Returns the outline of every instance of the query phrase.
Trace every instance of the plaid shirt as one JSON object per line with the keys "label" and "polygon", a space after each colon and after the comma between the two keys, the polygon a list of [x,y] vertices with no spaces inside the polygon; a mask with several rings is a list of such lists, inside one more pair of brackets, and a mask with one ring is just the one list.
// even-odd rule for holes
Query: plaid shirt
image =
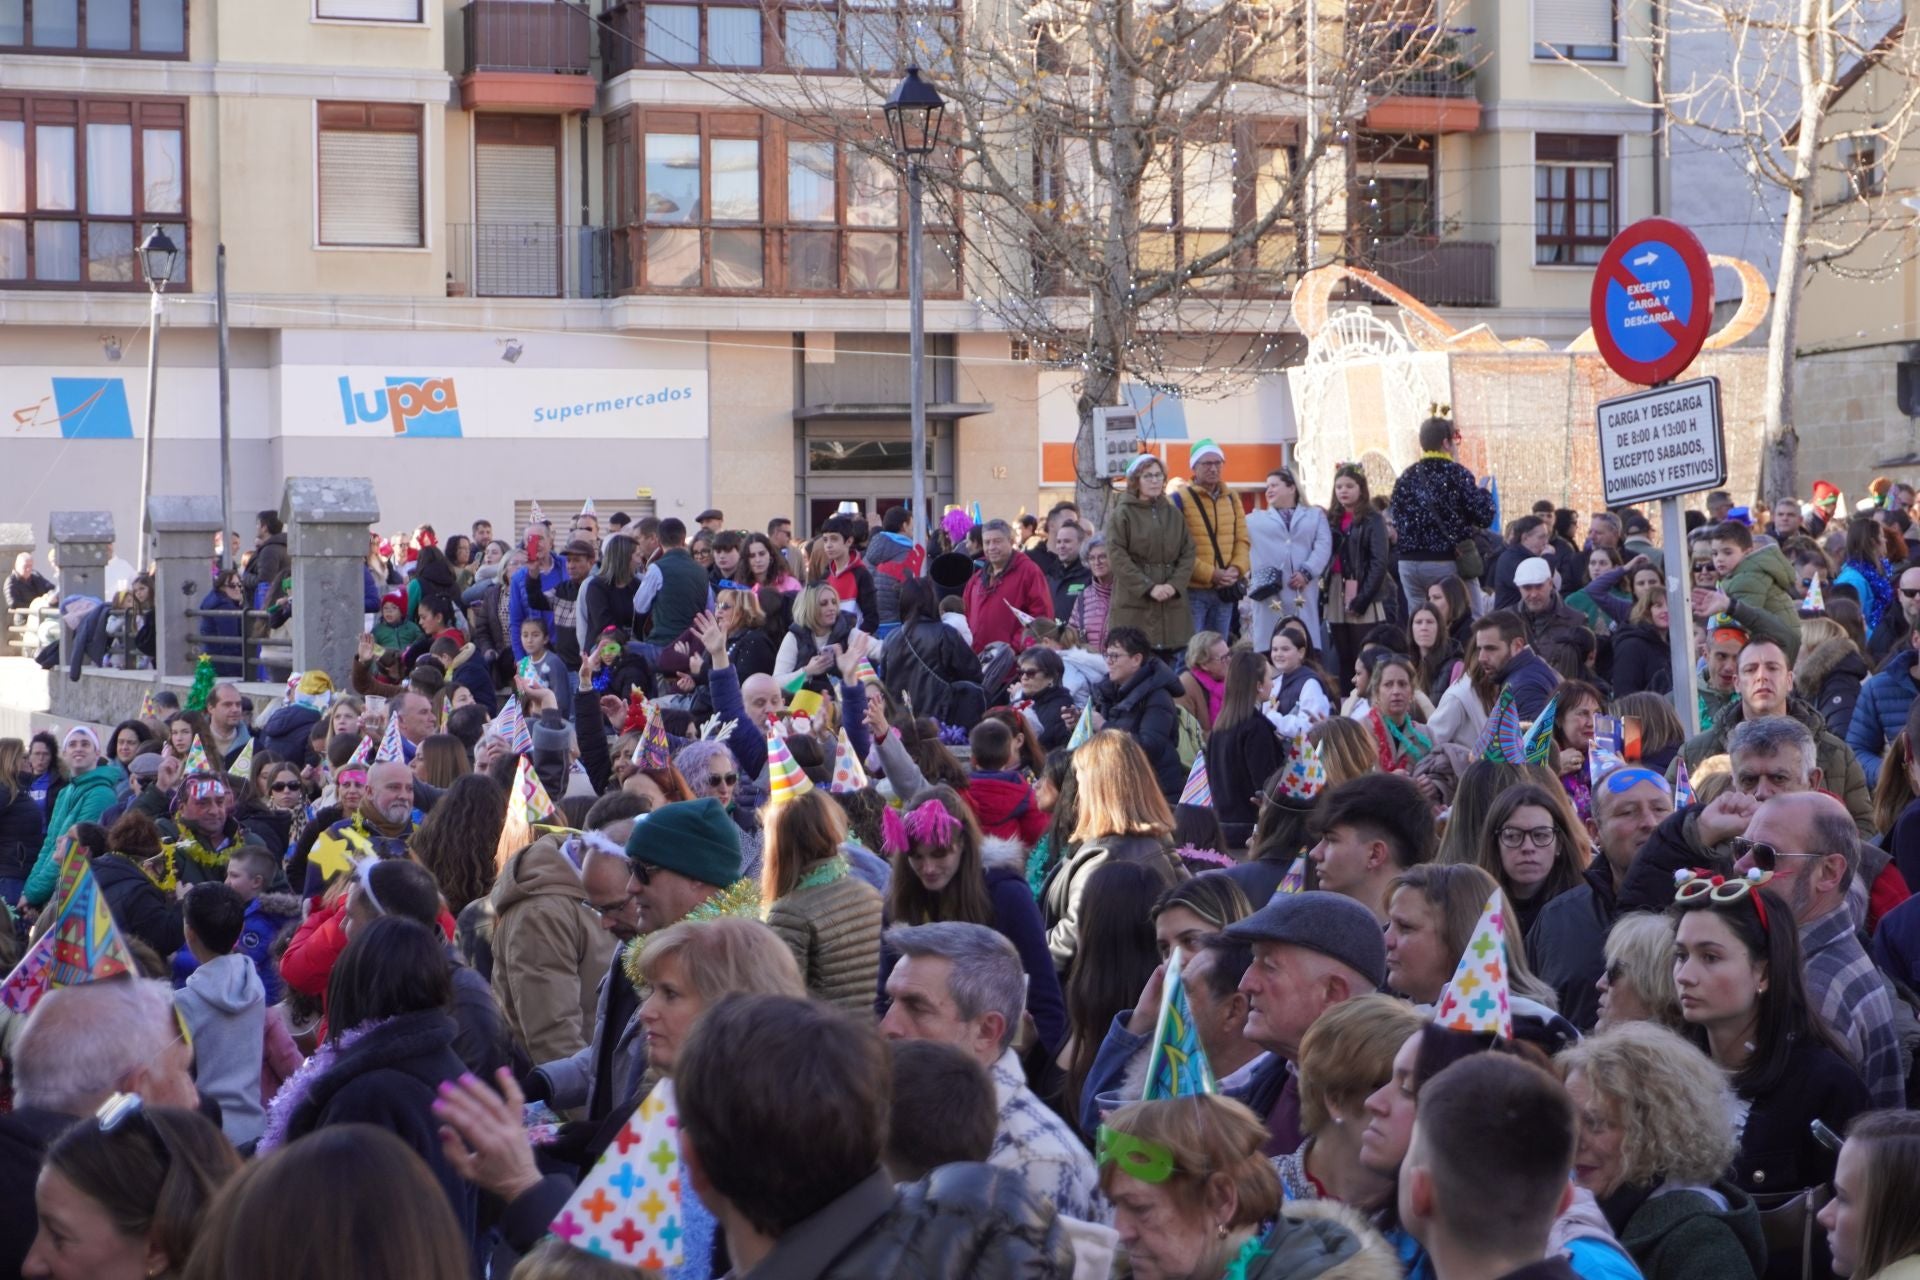
{"label": "plaid shirt", "polygon": [[1801,931],[1809,1002],[1837,1037],[1849,1046],[1876,1108],[1902,1108],[1905,1104],[1905,1086],[1898,1040],[1894,1031],[1892,1006],[1883,977],[1858,941],[1852,914],[1844,903],[1805,925]]}
{"label": "plaid shirt", "polygon": [[1009,1047],[992,1066],[991,1073],[998,1101],[999,1124],[988,1163],[1024,1174],[1030,1188],[1064,1215],[1092,1222],[1107,1222],[1110,1215],[1098,1188],[1098,1179],[1092,1155],[1065,1122],[1029,1089],[1018,1057]]}

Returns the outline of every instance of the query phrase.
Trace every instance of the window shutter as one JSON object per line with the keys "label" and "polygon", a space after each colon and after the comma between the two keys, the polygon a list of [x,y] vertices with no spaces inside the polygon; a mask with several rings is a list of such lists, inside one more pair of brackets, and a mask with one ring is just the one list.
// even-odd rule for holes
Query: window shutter
{"label": "window shutter", "polygon": [[1592,47],[1611,47],[1615,44],[1614,0],[1533,0],[1533,38],[1535,44],[1564,48],[1579,46]]}
{"label": "window shutter", "polygon": [[418,22],[422,20],[422,0],[318,0],[317,16],[322,18],[406,22]]}
{"label": "window shutter", "polygon": [[319,136],[320,178],[320,239],[323,244],[416,247],[422,246],[420,136],[414,133],[322,132]]}
{"label": "window shutter", "polygon": [[561,245],[557,214],[556,151],[548,146],[481,144],[476,146],[476,188],[478,223],[475,230],[475,283],[480,296],[555,296],[560,293],[558,275]]}

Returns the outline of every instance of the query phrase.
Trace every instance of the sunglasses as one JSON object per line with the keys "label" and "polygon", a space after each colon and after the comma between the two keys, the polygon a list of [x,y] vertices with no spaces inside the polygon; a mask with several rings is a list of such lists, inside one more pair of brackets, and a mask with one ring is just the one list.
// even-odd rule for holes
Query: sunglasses
{"label": "sunglasses", "polygon": [[301,791],[302,784],[297,781],[273,782],[270,790],[277,793]]}
{"label": "sunglasses", "polygon": [[727,773],[723,774],[710,774],[707,780],[710,787],[718,788],[723,786],[730,787],[737,785],[739,778],[738,773]]}
{"label": "sunglasses", "polygon": [[1909,599],[1920,598],[1920,589],[1899,588],[1900,595],[1904,598]]}
{"label": "sunglasses", "polygon": [[1037,668],[1021,668],[1019,673],[1021,679],[1041,677],[1043,673]]}
{"label": "sunglasses", "polygon": [[1626,968],[1624,962],[1616,960],[1607,966],[1604,974],[1609,987],[1619,985],[1624,979]]}
{"label": "sunglasses", "polygon": [[1782,859],[1799,858],[1808,859],[1826,856],[1817,852],[1794,853],[1782,852],[1770,844],[1736,836],[1730,843],[1736,861],[1750,856],[1755,868],[1770,873],[1776,870],[1778,861]]}
{"label": "sunglasses", "polygon": [[635,859],[630,859],[629,864],[632,877],[642,886],[649,886],[653,875],[658,868]]}

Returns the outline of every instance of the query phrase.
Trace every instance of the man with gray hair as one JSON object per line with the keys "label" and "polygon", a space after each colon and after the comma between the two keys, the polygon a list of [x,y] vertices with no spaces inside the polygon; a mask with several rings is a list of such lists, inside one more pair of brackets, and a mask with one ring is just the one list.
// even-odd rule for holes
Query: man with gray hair
{"label": "man with gray hair", "polygon": [[1014,532],[1006,520],[992,519],[982,525],[982,544],[986,563],[968,582],[962,598],[976,654],[992,643],[1005,643],[1017,651],[1031,643],[1019,614],[1046,619],[1054,616],[1054,600],[1044,572],[1029,556],[1016,548]]}
{"label": "man with gray hair", "polygon": [[1806,728],[1812,739],[1815,772],[1808,786],[1830,790],[1842,801],[1862,834],[1870,838],[1875,834],[1872,797],[1862,766],[1846,742],[1830,731],[1816,708],[1793,693],[1792,668],[1786,651],[1774,640],[1757,636],[1742,646],[1737,659],[1736,696],[1708,728],[1686,741],[1680,753],[1690,770],[1698,771],[1708,760],[1731,751],[1733,733],[1746,722],[1772,717],[1790,718]]}
{"label": "man with gray hair", "polygon": [[1054,1203],[1064,1215],[1103,1223],[1108,1216],[1098,1191],[1098,1174],[1089,1152],[1063,1120],[1031,1092],[1013,1045],[1026,1004],[1026,980],[1016,948],[1002,933],[981,924],[944,922],[915,926],[897,926],[887,931],[884,942],[902,957],[886,980],[885,993],[891,1003],[879,1027],[889,1040],[919,1039],[951,1043],[965,1050],[990,1071],[998,1100],[999,1122],[989,1164],[1022,1172],[1033,1190]]}
{"label": "man with gray hair", "polygon": [[1850,1046],[1877,1109],[1905,1106],[1905,1080],[1892,1004],[1883,978],[1860,943],[1848,899],[1860,867],[1858,842],[1850,816],[1833,797],[1816,791],[1777,795],[1757,805],[1742,835],[1731,840],[1738,859],[1734,868],[1743,875],[1754,870],[1773,873],[1770,888],[1787,900],[1800,933],[1808,999],[1833,1032]]}
{"label": "man with gray hair", "polygon": [[78,1120],[90,1116],[115,1092],[137,1093],[149,1106],[198,1107],[198,1095],[189,1072],[192,1058],[166,983],[143,979],[118,978],[54,990],[38,1001],[13,1044],[14,1111],[0,1116],[0,1275],[17,1275],[36,1230],[35,1183],[45,1149]]}

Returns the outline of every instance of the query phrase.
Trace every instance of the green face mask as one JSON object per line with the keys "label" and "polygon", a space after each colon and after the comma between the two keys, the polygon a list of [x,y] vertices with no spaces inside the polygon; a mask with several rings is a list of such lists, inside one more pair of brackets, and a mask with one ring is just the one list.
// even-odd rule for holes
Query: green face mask
{"label": "green face mask", "polygon": [[1097,1132],[1096,1167],[1103,1168],[1110,1163],[1117,1164],[1122,1171],[1140,1181],[1155,1185],[1165,1182],[1175,1170],[1173,1153],[1165,1146],[1103,1126]]}

